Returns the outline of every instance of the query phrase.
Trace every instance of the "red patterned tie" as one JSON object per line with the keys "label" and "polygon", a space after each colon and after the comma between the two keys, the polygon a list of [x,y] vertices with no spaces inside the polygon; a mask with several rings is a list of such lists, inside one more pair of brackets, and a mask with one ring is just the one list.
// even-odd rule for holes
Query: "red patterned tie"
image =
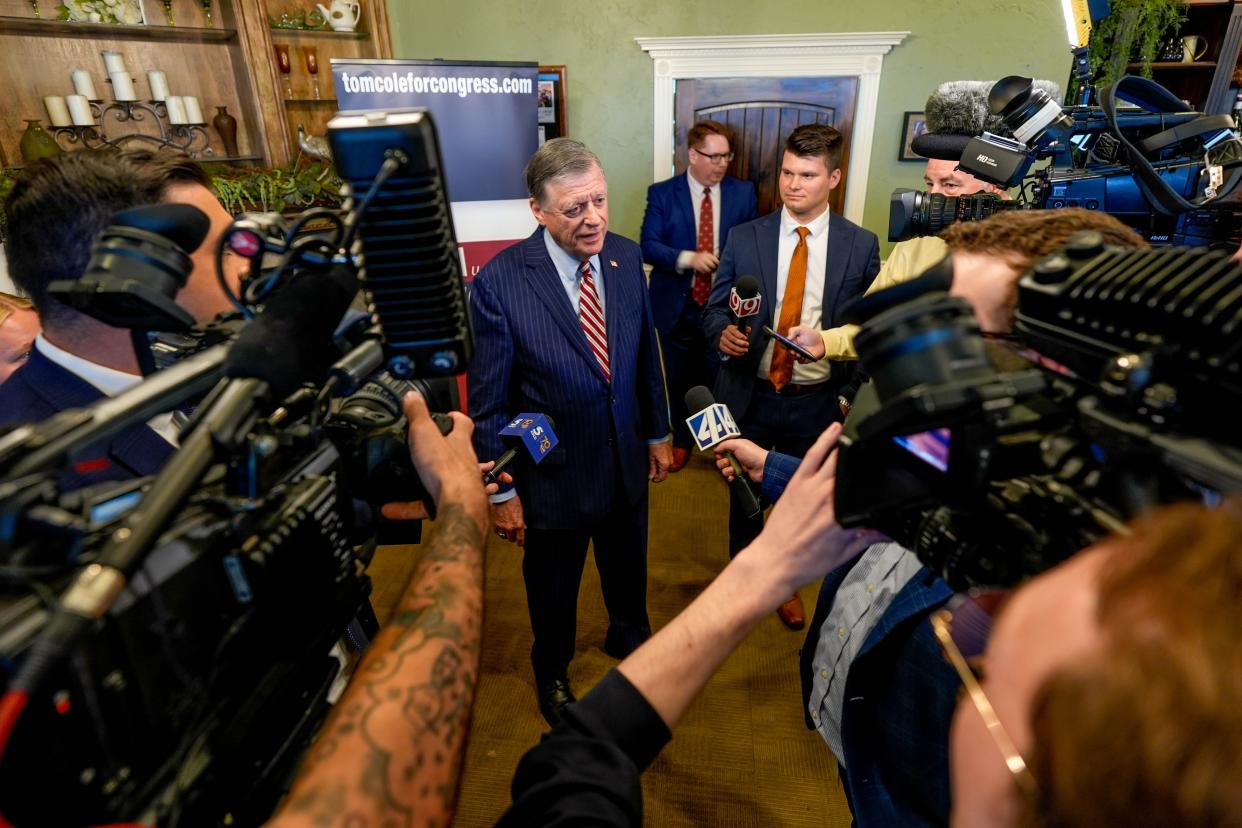
{"label": "red patterned tie", "polygon": [[[714,222],[710,188],[705,188],[700,210],[697,252],[714,252]],[[704,273],[695,271],[692,289],[692,299],[698,305],[703,306],[709,298],[711,285],[711,273]]]}
{"label": "red patterned tie", "polygon": [[580,323],[599,365],[607,380],[611,379],[605,320],[593,276],[590,261],[586,259],[580,267],[581,279],[579,305],[578,311]]}

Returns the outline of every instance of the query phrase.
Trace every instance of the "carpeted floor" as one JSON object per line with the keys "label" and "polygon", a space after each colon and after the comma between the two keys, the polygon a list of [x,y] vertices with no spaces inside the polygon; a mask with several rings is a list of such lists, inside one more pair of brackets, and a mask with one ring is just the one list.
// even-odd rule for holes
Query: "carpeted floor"
{"label": "carpeted floor", "polygon": [[[850,826],[849,812],[837,778],[835,761],[820,737],[803,727],[796,659],[805,633],[787,631],[773,613],[722,667],[674,732],[674,739],[644,776],[645,824],[659,828],[685,826]],[[547,728],[536,707],[529,655],[531,640],[520,567],[520,550],[491,536],[488,553],[482,672],[455,827],[491,826],[509,804],[509,782],[518,760]],[[651,489],[648,610],[656,629],[668,622],[706,586],[727,560],[727,488],[705,456],[695,456],[687,468]],[[575,692],[580,696],[617,663],[601,651],[607,621],[593,565],[588,562],[579,601],[578,650],[569,674]],[[371,570],[376,583],[375,605],[382,619],[400,593],[413,561],[406,548],[382,548]],[[809,619],[818,584],[802,590]]]}

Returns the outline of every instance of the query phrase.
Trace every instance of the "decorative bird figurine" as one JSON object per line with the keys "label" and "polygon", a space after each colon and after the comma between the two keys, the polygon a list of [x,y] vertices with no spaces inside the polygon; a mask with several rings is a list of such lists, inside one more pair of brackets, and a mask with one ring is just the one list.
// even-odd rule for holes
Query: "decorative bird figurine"
{"label": "decorative bird figurine", "polygon": [[331,171],[333,159],[330,143],[325,137],[312,135],[308,135],[303,125],[299,123],[297,127],[298,145],[300,152],[312,158],[320,160],[326,163],[323,173],[319,176],[319,180],[323,180]]}

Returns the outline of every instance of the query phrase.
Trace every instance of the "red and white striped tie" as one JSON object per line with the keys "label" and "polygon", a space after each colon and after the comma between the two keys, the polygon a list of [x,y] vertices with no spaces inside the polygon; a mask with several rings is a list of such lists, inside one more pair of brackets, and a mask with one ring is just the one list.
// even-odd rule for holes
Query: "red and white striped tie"
{"label": "red and white striped tie", "polygon": [[578,314],[580,323],[599,365],[607,380],[611,379],[605,320],[591,268],[590,261],[586,259],[580,267],[581,279]]}

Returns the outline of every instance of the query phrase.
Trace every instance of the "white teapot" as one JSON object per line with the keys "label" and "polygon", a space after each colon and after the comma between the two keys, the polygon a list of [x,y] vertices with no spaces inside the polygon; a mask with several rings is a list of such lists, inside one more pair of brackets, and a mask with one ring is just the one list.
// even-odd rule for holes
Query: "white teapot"
{"label": "white teapot", "polygon": [[336,31],[354,31],[360,18],[360,3],[348,0],[332,0],[330,8],[326,8],[321,4],[317,4],[318,10],[328,22],[331,28]]}

